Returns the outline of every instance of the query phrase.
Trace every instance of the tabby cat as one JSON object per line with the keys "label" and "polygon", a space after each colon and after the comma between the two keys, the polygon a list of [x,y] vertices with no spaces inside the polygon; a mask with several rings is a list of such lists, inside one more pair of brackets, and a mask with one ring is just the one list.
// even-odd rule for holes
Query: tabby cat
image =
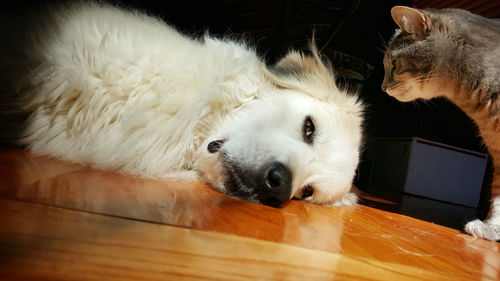
{"label": "tabby cat", "polygon": [[455,103],[477,123],[485,144],[492,155],[495,169],[492,186],[492,204],[489,216],[485,221],[475,220],[466,224],[465,229],[470,235],[494,241],[500,240],[500,70],[500,20],[488,19],[460,9],[422,10],[407,7],[397,6],[391,9],[392,16],[399,28],[387,48],[384,58],[385,75],[382,89],[400,101],[407,102],[418,98],[427,99],[443,96]]}

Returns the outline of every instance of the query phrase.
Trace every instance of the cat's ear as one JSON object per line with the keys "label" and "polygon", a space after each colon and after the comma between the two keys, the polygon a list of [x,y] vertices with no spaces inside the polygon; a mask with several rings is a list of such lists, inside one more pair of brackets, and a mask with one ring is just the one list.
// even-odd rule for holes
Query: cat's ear
{"label": "cat's ear", "polygon": [[425,38],[430,30],[431,24],[431,19],[420,10],[403,6],[396,6],[391,9],[391,14],[394,20],[399,27],[404,31],[408,33],[416,35],[419,38]]}

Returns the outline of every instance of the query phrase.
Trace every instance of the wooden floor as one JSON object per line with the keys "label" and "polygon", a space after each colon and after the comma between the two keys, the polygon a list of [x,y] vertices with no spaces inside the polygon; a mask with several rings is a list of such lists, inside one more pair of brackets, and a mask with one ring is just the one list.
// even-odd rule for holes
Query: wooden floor
{"label": "wooden floor", "polygon": [[327,207],[293,201],[284,208],[278,209],[241,201],[224,196],[197,182],[143,179],[126,176],[34,155],[22,150],[2,149],[0,155],[0,280],[334,280],[500,280],[500,244],[473,238],[456,230],[365,206],[349,207]]}

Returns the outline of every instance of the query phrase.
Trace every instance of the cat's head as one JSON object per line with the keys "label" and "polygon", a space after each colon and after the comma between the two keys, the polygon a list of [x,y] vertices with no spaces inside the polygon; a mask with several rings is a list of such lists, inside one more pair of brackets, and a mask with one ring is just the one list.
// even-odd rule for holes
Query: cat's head
{"label": "cat's head", "polygon": [[448,15],[441,14],[437,11],[421,10],[400,6],[392,7],[391,13],[394,20],[399,27],[389,44],[385,53],[383,61],[385,70],[385,76],[381,88],[390,95],[401,101],[410,101],[419,98],[428,99],[442,95],[454,87],[454,82],[444,75],[442,68],[446,55],[442,54],[453,47],[449,45],[450,29],[446,23]]}

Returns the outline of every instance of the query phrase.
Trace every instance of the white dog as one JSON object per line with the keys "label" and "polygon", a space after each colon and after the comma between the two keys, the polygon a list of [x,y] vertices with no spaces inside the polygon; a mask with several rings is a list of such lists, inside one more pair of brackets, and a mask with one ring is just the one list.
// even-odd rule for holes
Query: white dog
{"label": "white dog", "polygon": [[279,207],[294,197],[321,204],[353,204],[357,198],[349,192],[358,162],[361,137],[362,107],[357,97],[340,91],[335,85],[332,70],[321,60],[313,45],[311,57],[293,51],[272,67],[267,67],[253,50],[241,43],[211,38],[190,39],[180,34],[160,20],[136,12],[122,10],[112,6],[86,3],[55,10],[39,22],[24,45],[23,59],[14,61],[10,73],[23,73],[8,90],[15,93],[18,106],[14,111],[28,114],[18,143],[25,145],[34,152],[111,170],[147,177],[166,177],[184,170],[194,170],[206,182],[218,191],[243,199]]}

